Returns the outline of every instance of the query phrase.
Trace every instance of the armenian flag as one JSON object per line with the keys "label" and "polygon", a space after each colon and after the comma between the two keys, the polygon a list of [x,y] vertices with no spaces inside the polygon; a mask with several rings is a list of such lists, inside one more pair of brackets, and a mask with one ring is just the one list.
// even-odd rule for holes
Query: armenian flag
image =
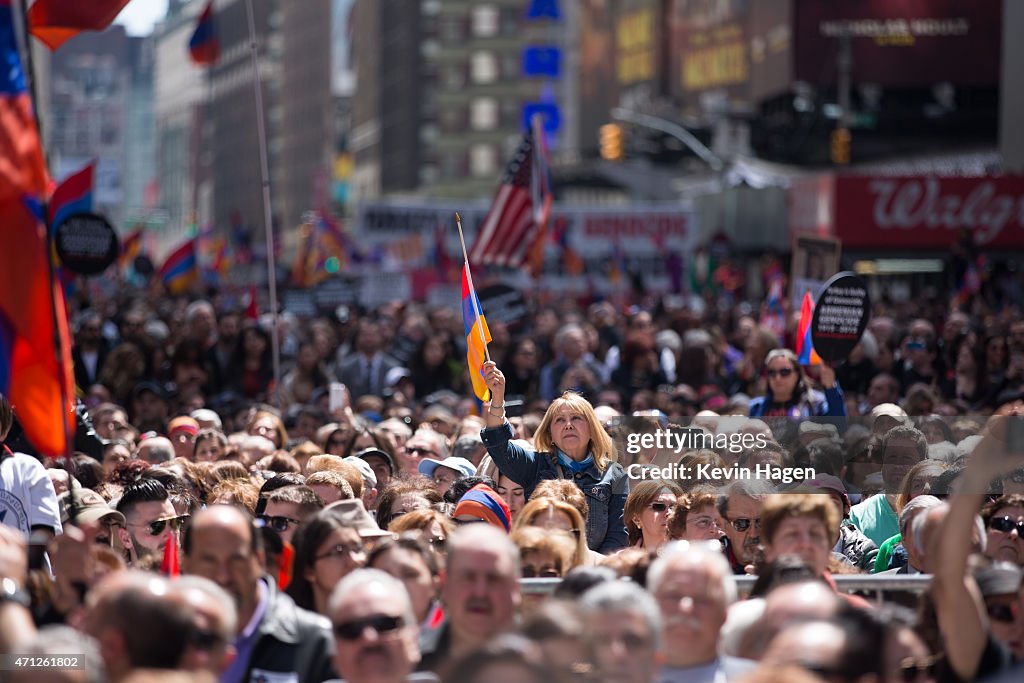
{"label": "armenian flag", "polygon": [[[0,291],[7,295],[0,297],[0,392],[8,397],[29,440],[40,453],[53,456],[66,454],[68,441],[63,425],[62,412],[68,408],[65,402],[73,385],[69,335],[63,293],[50,277],[51,270],[41,200],[47,188],[47,172],[18,51],[10,0],[0,0],[0,58],[7,67],[0,72],[0,160],[0,237]],[[54,348],[55,340],[59,340],[59,355]]]}
{"label": "armenian flag", "polygon": [[482,366],[486,359],[486,344],[491,342],[491,335],[481,309],[479,300],[472,285],[472,279],[467,261],[464,265],[462,277],[462,307],[464,323],[464,330],[467,342],[467,360],[474,393],[480,401],[485,402],[490,400],[490,392],[485,383]]}
{"label": "armenian flag", "polygon": [[824,363],[813,347],[811,336],[811,325],[813,316],[814,304],[809,291],[805,293],[802,304],[796,340],[796,354],[801,365],[820,365]]}
{"label": "armenian flag", "polygon": [[169,255],[160,269],[159,276],[164,285],[173,296],[186,292],[198,279],[198,273],[195,243],[194,239],[190,238]]}
{"label": "armenian flag", "polygon": [[209,0],[208,4],[199,17],[194,31],[189,42],[189,49],[190,57],[196,65],[213,65],[218,61],[220,54],[220,42],[213,10],[214,0]]}
{"label": "armenian flag", "polygon": [[51,196],[48,208],[48,214],[49,227],[51,235],[55,233],[57,227],[74,213],[92,212],[95,162],[91,162],[83,168],[67,177],[55,190]]}
{"label": "armenian flag", "polygon": [[90,0],[86,2],[82,0],[37,0],[28,10],[28,20],[31,33],[52,50],[56,50],[69,40],[84,31],[101,31],[108,27],[130,0]]}

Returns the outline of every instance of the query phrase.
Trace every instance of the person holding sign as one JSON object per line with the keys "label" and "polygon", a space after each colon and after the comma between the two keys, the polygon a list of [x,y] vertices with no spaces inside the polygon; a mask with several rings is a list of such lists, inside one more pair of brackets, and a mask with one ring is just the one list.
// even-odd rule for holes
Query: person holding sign
{"label": "person holding sign", "polygon": [[846,416],[845,400],[841,389],[835,378],[835,371],[827,364],[821,364],[819,378],[825,393],[809,388],[807,378],[796,354],[789,349],[777,348],[768,353],[765,363],[768,380],[768,393],[764,396],[754,398],[749,404],[749,417],[779,417],[802,418],[827,416],[842,418]]}

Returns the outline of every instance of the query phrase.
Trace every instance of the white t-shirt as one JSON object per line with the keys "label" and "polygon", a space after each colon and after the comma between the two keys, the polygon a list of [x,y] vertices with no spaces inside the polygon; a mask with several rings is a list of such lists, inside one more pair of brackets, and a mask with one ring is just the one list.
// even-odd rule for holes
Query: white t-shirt
{"label": "white t-shirt", "polygon": [[0,456],[0,523],[19,529],[29,535],[32,526],[46,526],[52,528],[57,535],[62,531],[56,493],[44,467],[34,457],[20,453],[11,454],[5,453]]}

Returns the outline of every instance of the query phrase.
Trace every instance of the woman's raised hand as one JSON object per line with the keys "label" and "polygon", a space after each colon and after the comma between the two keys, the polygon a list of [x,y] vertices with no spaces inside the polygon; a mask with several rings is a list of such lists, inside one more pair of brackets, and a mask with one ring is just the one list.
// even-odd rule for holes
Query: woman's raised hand
{"label": "woman's raised hand", "polygon": [[485,382],[492,394],[491,405],[500,406],[504,405],[505,387],[505,378],[502,372],[498,368],[495,362],[488,361],[483,364],[483,373]]}

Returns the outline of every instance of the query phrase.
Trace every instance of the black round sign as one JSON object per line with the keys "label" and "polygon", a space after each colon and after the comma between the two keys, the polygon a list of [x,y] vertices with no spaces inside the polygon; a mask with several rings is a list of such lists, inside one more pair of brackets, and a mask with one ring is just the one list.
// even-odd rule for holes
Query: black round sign
{"label": "black round sign", "polygon": [[58,226],[55,235],[55,248],[63,266],[77,274],[86,275],[93,275],[101,273],[115,261],[119,254],[119,243],[115,230],[103,216],[91,213],[78,213],[70,216]]}
{"label": "black round sign", "polygon": [[871,313],[871,305],[866,285],[863,280],[851,272],[842,272],[835,275],[826,282],[818,296],[814,310],[811,327],[811,335],[814,349],[825,362],[844,361],[860,339],[867,326]]}

